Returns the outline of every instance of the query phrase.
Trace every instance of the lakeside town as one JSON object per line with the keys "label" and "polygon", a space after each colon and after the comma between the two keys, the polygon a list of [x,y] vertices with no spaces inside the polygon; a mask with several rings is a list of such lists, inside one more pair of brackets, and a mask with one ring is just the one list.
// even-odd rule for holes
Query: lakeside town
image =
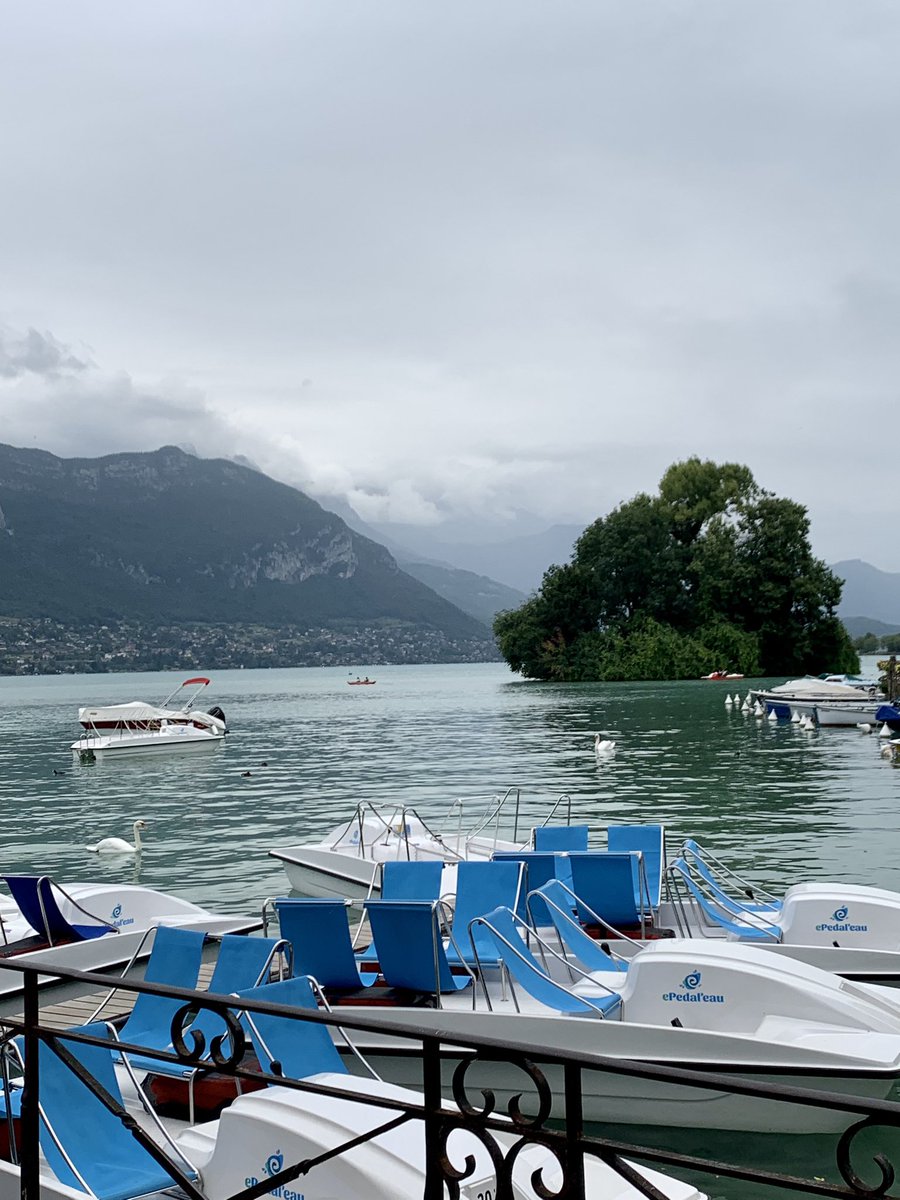
{"label": "lakeside town", "polygon": [[0,675],[68,674],[191,669],[201,664],[211,669],[334,666],[352,661],[372,663],[415,664],[439,661],[461,663],[501,660],[492,638],[466,640],[453,638],[440,631],[399,621],[373,622],[360,627],[328,628],[275,627],[248,624],[154,623],[135,620],[111,621],[102,625],[66,623],[46,618],[1,618],[0,623]]}

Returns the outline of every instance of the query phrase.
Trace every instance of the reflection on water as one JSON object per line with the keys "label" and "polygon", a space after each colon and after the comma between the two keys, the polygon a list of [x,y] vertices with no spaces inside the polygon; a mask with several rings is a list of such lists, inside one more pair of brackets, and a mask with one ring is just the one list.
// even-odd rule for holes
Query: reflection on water
{"label": "reflection on water", "polygon": [[[789,724],[772,724],[724,707],[725,685],[706,682],[599,685],[542,685],[520,681],[499,665],[380,668],[376,688],[347,688],[345,671],[334,669],[223,672],[214,678],[208,701],[224,707],[232,733],[222,749],[166,757],[81,765],[69,759],[78,705],[160,697],[172,689],[171,674],[0,679],[0,773],[5,798],[0,816],[4,868],[9,872],[41,869],[65,880],[101,877],[132,879],[177,891],[201,903],[244,911],[285,886],[280,870],[266,850],[327,832],[361,801],[415,803],[424,814],[441,815],[455,797],[483,798],[513,785],[548,802],[563,792],[571,794],[577,816],[600,828],[609,821],[662,821],[674,834],[693,834],[775,886],[817,874],[900,889],[896,808],[900,773],[879,755],[878,739],[851,729],[808,734]],[[89,854],[83,847],[108,835],[129,838],[137,816],[149,822],[141,861]],[[592,749],[595,730],[618,742],[614,756],[598,760]]]}

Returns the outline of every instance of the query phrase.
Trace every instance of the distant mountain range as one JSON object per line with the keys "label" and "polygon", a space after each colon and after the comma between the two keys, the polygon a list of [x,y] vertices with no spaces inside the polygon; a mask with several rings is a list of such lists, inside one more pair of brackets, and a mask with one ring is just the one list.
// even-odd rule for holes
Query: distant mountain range
{"label": "distant mountain range", "polygon": [[[339,497],[314,498],[265,476],[251,463],[205,459],[171,446],[151,453],[120,454],[98,459],[60,459],[46,452],[0,445],[0,617],[44,616],[60,620],[101,620],[112,617],[183,621],[329,624],[396,620],[426,626],[452,638],[489,638],[489,625],[498,610],[518,607],[539,585],[549,565],[568,562],[582,526],[562,525],[498,541],[495,528],[485,527],[490,542],[439,540],[426,527],[366,523]],[[857,559],[833,563],[832,570],[845,581],[838,613],[853,636],[900,631],[900,577]]]}
{"label": "distant mountain range", "polygon": [[879,635],[900,631],[900,574],[882,571],[866,562],[857,559],[842,561],[831,565],[831,569],[844,583],[841,602],[837,611],[851,635],[857,637],[869,632]]}
{"label": "distant mountain range", "polygon": [[457,639],[490,639],[488,627],[400,568],[387,549],[359,533],[304,494],[234,461],[200,459],[171,446],[151,453],[119,454],[97,459],[62,459],[43,451],[0,445],[0,616],[95,622],[109,618],[306,625],[380,621],[413,623]]}

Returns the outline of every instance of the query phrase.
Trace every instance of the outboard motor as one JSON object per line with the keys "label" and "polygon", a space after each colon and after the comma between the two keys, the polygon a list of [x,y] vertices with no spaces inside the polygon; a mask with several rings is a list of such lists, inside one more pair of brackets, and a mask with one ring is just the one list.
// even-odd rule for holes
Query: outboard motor
{"label": "outboard motor", "polygon": [[207,714],[221,721],[226,725],[225,732],[228,732],[225,714],[221,707],[217,706],[214,706],[207,711]]}

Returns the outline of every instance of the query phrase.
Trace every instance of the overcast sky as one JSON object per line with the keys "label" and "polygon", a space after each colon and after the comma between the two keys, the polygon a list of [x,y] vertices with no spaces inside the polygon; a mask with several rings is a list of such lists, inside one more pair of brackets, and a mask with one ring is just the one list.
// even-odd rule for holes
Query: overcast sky
{"label": "overcast sky", "polygon": [[893,424],[900,390],[900,6],[893,0],[541,0],[189,0],[35,0],[0,13],[0,440],[74,456],[192,443],[201,454],[246,454],[271,474],[311,491],[343,494],[366,519],[429,522],[469,515],[493,520],[523,509],[550,521],[589,521],[657,481],[669,463],[692,454],[747,463],[763,486],[808,505],[815,551],[829,561],[860,556],[887,570],[900,570],[900,540],[890,536],[899,452]]}

